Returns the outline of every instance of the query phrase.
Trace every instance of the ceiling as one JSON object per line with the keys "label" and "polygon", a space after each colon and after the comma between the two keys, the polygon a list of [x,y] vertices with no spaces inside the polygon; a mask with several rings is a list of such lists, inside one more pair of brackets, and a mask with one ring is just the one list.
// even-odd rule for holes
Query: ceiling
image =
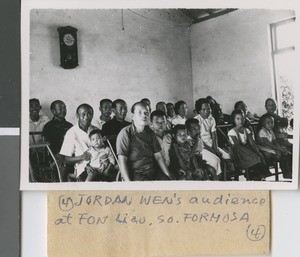
{"label": "ceiling", "polygon": [[231,12],[236,10],[238,9],[180,9],[181,11],[182,12],[191,19],[193,23],[197,23],[214,18]]}

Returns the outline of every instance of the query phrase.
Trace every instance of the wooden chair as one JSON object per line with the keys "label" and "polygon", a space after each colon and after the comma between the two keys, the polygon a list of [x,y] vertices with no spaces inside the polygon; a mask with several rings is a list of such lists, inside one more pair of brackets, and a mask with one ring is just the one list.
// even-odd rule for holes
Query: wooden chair
{"label": "wooden chair", "polygon": [[47,142],[40,143],[34,143],[30,144],[29,149],[30,156],[29,157],[29,173],[31,182],[57,182],[57,178],[61,182],[62,180],[58,163]]}
{"label": "wooden chair", "polygon": [[[268,166],[269,169],[272,169],[273,168],[275,172],[271,175],[267,176],[269,177],[273,176],[275,177],[275,181],[277,181],[278,183],[279,179],[279,175],[282,174],[283,174],[283,173],[280,168],[279,167],[279,161],[275,161],[271,163]],[[280,169],[280,171],[278,170]]]}

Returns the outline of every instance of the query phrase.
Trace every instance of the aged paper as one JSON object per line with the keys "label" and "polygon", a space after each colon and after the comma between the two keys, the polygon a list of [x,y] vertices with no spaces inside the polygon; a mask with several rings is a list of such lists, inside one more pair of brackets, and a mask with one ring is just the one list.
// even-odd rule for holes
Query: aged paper
{"label": "aged paper", "polygon": [[48,256],[52,257],[103,256],[101,257],[183,256],[238,254],[269,254],[270,238],[270,204],[268,191],[123,191],[119,192],[101,191],[54,191],[48,193]]}

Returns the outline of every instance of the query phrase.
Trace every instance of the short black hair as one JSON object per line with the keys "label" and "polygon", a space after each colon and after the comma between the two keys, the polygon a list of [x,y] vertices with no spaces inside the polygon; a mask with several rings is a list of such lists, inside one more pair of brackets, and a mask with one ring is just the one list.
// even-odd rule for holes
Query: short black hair
{"label": "short black hair", "polygon": [[174,108],[174,104],[170,102],[166,104],[168,106],[166,107],[173,106]]}
{"label": "short black hair", "polygon": [[164,113],[162,110],[156,110],[152,112],[150,116],[150,121],[152,122],[154,117],[163,117],[161,118],[166,117],[165,111]]}
{"label": "short black hair", "polygon": [[86,108],[92,110],[92,112],[94,112],[93,108],[88,104],[84,103],[80,105],[79,105],[76,110],[76,114],[78,114],[79,110],[79,109],[84,108]]}
{"label": "short black hair", "polygon": [[288,121],[289,120],[285,117],[281,117],[278,121],[277,125],[278,125],[279,128],[287,128],[289,124]]}
{"label": "short black hair", "polygon": [[205,104],[209,104],[209,101],[205,98],[199,98],[195,103],[195,111],[198,112],[202,109],[202,105]]}
{"label": "short black hair", "polygon": [[290,121],[290,127],[293,128],[294,123],[294,119],[292,118]]}
{"label": "short black hair", "polygon": [[113,101],[112,104],[112,108],[115,109],[117,104],[125,104],[126,106],[126,102],[122,99],[117,99]]}
{"label": "short black hair", "polygon": [[186,104],[186,102],[181,100],[179,102],[178,100],[175,104],[174,108],[175,114],[179,115],[177,114],[179,114],[179,110],[181,105]]}
{"label": "short black hair", "polygon": [[161,101],[157,103],[156,106],[156,111],[158,108],[158,106],[163,104],[166,105],[166,103],[162,101]]}
{"label": "short black hair", "polygon": [[56,100],[52,102],[50,106],[50,109],[51,111],[54,110],[54,109],[57,103],[58,104],[63,103],[64,105],[64,102],[60,100]]}
{"label": "short black hair", "polygon": [[29,100],[29,104],[33,104],[35,102],[39,104],[40,106],[40,102],[39,99],[35,98],[33,98]]}
{"label": "short black hair", "polygon": [[151,101],[147,98],[143,98],[143,100],[142,98],[140,102],[141,102],[148,104],[145,102],[150,102],[151,104]]}
{"label": "short black hair", "polygon": [[100,134],[102,138],[103,136],[103,134],[101,130],[99,129],[96,129],[92,130],[89,134],[89,138],[90,138],[95,134]]}
{"label": "short black hair", "polygon": [[275,118],[271,117],[273,116],[268,113],[266,113],[260,117],[259,123],[262,127],[264,125],[265,121],[265,120],[269,118],[273,119]]}
{"label": "short black hair", "polygon": [[102,105],[106,102],[112,104],[113,103],[112,100],[105,98],[106,99],[102,99],[100,102],[100,107],[102,107]]}
{"label": "short black hair", "polygon": [[265,102],[265,106],[266,106],[268,101],[273,101],[271,102],[275,103],[275,105],[277,105],[276,100],[272,98],[267,98]]}
{"label": "short black hair", "polygon": [[192,123],[193,124],[199,124],[199,120],[198,120],[194,118],[190,118],[186,120],[185,125],[188,130],[190,129]]}
{"label": "short black hair", "polygon": [[244,116],[244,114],[242,110],[239,110],[235,109],[231,114],[231,118],[234,125],[234,119],[236,115],[240,115]]}
{"label": "short black hair", "polygon": [[131,108],[131,113],[133,114],[137,105],[140,105],[146,108],[146,109],[150,107],[145,103],[143,102],[137,102],[133,104]]}
{"label": "short black hair", "polygon": [[234,106],[234,110],[238,110],[236,109],[238,108],[240,104],[244,103],[244,101],[240,101],[236,102]]}
{"label": "short black hair", "polygon": [[177,124],[177,126],[176,124],[172,130],[172,134],[175,136],[178,132],[178,131],[182,130],[186,130],[187,129],[185,125],[181,124]]}

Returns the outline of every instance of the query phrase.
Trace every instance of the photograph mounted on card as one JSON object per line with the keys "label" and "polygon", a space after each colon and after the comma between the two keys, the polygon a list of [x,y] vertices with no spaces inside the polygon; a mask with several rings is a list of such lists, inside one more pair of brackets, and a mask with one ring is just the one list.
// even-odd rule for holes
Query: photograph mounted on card
{"label": "photograph mounted on card", "polygon": [[298,189],[299,119],[296,85],[298,80],[295,68],[298,64],[295,32],[298,28],[295,10],[283,9],[221,8],[202,6],[194,9],[170,8],[103,9],[100,4],[87,2],[68,6],[50,3],[39,4],[28,1],[22,5],[22,143],[21,190],[91,189],[118,190],[164,190],[265,189]]}

